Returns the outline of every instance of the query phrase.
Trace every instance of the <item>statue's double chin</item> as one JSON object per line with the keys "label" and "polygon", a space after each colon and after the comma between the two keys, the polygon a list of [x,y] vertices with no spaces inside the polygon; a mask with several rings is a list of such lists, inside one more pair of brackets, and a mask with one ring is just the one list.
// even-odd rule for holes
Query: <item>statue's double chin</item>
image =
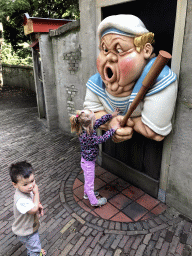
{"label": "statue's double chin", "polygon": [[106,83],[106,86],[108,90],[112,92],[116,92],[119,88],[119,86],[118,82],[114,82],[116,83]]}

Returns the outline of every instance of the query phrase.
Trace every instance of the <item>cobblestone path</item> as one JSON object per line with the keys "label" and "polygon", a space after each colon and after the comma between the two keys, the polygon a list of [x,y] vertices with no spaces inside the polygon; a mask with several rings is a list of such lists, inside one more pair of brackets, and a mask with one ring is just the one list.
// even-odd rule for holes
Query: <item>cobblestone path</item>
{"label": "cobblestone path", "polygon": [[1,104],[4,104],[0,97],[0,211],[0,256],[22,256],[26,255],[26,250],[11,231],[11,224],[13,220],[12,204],[14,191],[8,173],[8,168],[10,164],[19,161],[26,160],[32,163],[36,171],[36,181],[39,186],[41,201],[45,210],[45,214],[41,219],[40,236],[43,248],[48,251],[48,256],[63,256],[67,255],[71,256],[75,255],[92,256],[121,256],[125,255],[134,256],[180,256],[190,256],[192,243],[192,221],[182,216],[175,210],[169,207],[166,211],[159,215],[144,221],[126,223],[110,221],[99,218],[82,209],[74,199],[73,194],[73,185],[76,178],[81,171],[79,164],[80,160],[79,145],[78,140],[70,135],[63,134],[60,130],[49,132],[43,122],[38,119],[37,107],[22,105],[22,108],[9,108],[1,108]]}

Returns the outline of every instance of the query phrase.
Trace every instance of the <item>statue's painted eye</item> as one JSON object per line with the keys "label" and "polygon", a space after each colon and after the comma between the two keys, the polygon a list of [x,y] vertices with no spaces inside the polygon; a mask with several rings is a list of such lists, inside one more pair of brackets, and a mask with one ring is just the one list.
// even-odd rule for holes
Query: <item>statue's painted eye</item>
{"label": "statue's painted eye", "polygon": [[120,48],[116,48],[116,52],[119,53],[123,53],[123,50]]}
{"label": "statue's painted eye", "polygon": [[104,52],[108,52],[108,50],[105,44],[102,45],[102,49]]}
{"label": "statue's painted eye", "polygon": [[108,52],[108,49],[104,46],[103,48],[104,52]]}

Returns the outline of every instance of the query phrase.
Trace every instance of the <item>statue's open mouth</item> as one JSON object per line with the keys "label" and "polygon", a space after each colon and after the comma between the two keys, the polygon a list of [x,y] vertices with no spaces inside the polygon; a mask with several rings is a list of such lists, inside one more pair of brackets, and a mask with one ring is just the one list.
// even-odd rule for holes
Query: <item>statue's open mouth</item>
{"label": "statue's open mouth", "polygon": [[112,69],[108,67],[107,70],[107,75],[109,79],[112,78],[113,74],[112,70],[110,70]]}

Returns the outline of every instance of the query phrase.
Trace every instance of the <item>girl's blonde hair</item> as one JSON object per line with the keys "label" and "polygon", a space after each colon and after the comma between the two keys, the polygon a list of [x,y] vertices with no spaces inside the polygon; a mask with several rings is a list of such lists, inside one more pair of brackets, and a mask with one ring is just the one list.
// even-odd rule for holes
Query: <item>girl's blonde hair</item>
{"label": "girl's blonde hair", "polygon": [[93,130],[92,118],[90,116],[90,110],[77,110],[76,113],[76,115],[72,115],[70,118],[71,128],[71,132],[77,132],[75,133],[79,136],[82,132],[84,129],[89,134],[91,134]]}
{"label": "girl's blonde hair", "polygon": [[147,33],[146,33],[140,36],[135,37],[134,40],[134,44],[136,48],[137,52],[141,53],[140,52],[144,47],[146,43],[150,43],[152,46],[155,42],[154,37],[154,33],[150,32],[149,32]]}

